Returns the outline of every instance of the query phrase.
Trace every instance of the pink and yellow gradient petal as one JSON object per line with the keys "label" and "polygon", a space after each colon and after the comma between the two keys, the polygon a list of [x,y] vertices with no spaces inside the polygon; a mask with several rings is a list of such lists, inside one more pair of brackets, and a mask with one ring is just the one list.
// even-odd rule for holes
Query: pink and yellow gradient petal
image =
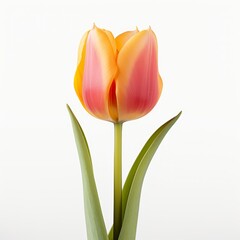
{"label": "pink and yellow gradient petal", "polygon": [[162,89],[162,81],[158,71],[157,41],[155,35],[150,28],[148,29],[137,33],[126,42],[119,53],[117,62],[119,69],[119,73],[116,82],[116,93],[118,106],[119,121],[125,121],[141,117],[148,113],[156,104],[160,96]]}
{"label": "pink and yellow gradient petal", "polygon": [[108,95],[110,87],[117,71],[117,68],[114,51],[112,44],[109,39],[109,34],[107,34],[102,30],[95,26],[89,33],[87,37],[85,55],[84,66],[84,70],[82,80],[82,86],[80,94],[83,102],[83,105],[88,112],[97,117],[102,119],[111,120],[108,108]]}

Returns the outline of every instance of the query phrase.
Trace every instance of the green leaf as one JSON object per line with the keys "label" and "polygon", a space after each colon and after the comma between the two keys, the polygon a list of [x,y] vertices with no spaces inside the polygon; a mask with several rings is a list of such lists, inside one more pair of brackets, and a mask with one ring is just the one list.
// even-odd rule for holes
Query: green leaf
{"label": "green leaf", "polygon": [[[147,170],[152,158],[153,157],[161,142],[169,130],[179,118],[181,114],[181,111],[179,114],[167,122],[155,131],[146,143],[135,161],[129,173],[123,188],[123,222],[121,231],[118,240],[135,240],[137,225],[139,207],[141,191],[144,178]],[[109,239],[111,240],[112,232],[110,231],[109,235]]]}
{"label": "green leaf", "polygon": [[109,232],[108,236],[109,240],[113,240],[113,226],[112,226]]}
{"label": "green leaf", "polygon": [[92,162],[88,145],[83,131],[78,121],[69,106],[67,105],[68,110],[70,115],[72,124],[79,157],[81,167],[84,197],[85,216],[86,222],[88,240],[108,240],[107,232],[106,229],[99,200],[93,171]]}

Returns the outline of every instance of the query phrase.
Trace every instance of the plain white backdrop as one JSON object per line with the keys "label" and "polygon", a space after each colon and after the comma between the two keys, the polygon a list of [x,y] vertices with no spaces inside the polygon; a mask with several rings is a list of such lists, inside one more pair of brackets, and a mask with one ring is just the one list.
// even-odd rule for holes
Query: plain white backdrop
{"label": "plain white backdrop", "polygon": [[141,1],[79,0],[60,1],[54,0],[32,1],[28,0],[14,1],[0,2],[0,240],[82,240],[86,239],[81,177],[80,168],[71,126],[65,103],[70,105],[81,123],[90,145],[99,194],[106,224],[109,230],[112,222],[113,138],[113,124],[93,118],[82,107],[75,94],[73,87],[73,78],[76,66],[78,44],[85,31],[91,28],[94,21],[99,27],[111,30],[115,35],[134,28],[145,29],[150,25],[157,35],[159,46],[159,70],[164,82],[164,89],[160,100],[152,112],[146,117],[124,124],[123,163],[124,178],[145,141],[157,127],[182,110],[182,116],[166,137],[155,156],[149,168],[143,187],[137,236],[137,240],[240,240],[240,129],[239,125],[240,93],[239,73],[240,61],[239,6],[236,1],[156,0]]}

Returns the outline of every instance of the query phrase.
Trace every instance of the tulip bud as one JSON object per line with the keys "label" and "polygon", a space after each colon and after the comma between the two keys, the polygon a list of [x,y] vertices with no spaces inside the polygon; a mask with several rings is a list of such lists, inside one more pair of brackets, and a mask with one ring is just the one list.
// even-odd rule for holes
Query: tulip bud
{"label": "tulip bud", "polygon": [[80,43],[78,58],[78,64],[74,81],[75,90],[82,104],[87,111],[94,116],[101,119],[114,122],[122,122],[135,119],[143,116],[149,112],[156,104],[160,96],[162,89],[162,81],[158,71],[157,42],[156,36],[151,29],[140,31],[136,30],[123,33],[114,39],[112,33],[106,30],[100,29],[94,26],[92,30],[88,31],[83,37]]}

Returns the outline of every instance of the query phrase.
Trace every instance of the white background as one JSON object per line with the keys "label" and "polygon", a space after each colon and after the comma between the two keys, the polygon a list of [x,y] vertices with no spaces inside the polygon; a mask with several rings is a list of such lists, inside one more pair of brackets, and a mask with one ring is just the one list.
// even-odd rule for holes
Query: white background
{"label": "white background", "polygon": [[90,145],[98,188],[106,224],[109,230],[112,220],[112,183],[113,127],[110,123],[98,120],[87,114],[78,101],[73,88],[73,78],[76,66],[77,50],[80,39],[84,32],[92,27],[93,21],[100,27],[109,29],[116,35],[124,31],[134,29],[136,25],[142,30],[150,25],[157,35],[159,44],[159,70],[164,82],[164,89],[160,100],[152,112],[145,117],[124,125],[124,155],[123,169],[125,177],[132,163],[145,141],[158,126],[182,110],[182,116],[164,140],[153,160],[145,179],[142,195],[137,236],[138,240],[240,240],[240,155],[239,151],[240,139],[239,114],[240,104],[239,61],[240,26],[239,7],[236,1],[189,1],[159,1],[155,0],[141,1],[80,0],[58,1],[34,1],[23,0],[19,1],[1,1],[0,8],[0,240],[82,240],[86,239],[81,177],[80,168],[69,117],[65,105],[69,103],[82,125]]}

